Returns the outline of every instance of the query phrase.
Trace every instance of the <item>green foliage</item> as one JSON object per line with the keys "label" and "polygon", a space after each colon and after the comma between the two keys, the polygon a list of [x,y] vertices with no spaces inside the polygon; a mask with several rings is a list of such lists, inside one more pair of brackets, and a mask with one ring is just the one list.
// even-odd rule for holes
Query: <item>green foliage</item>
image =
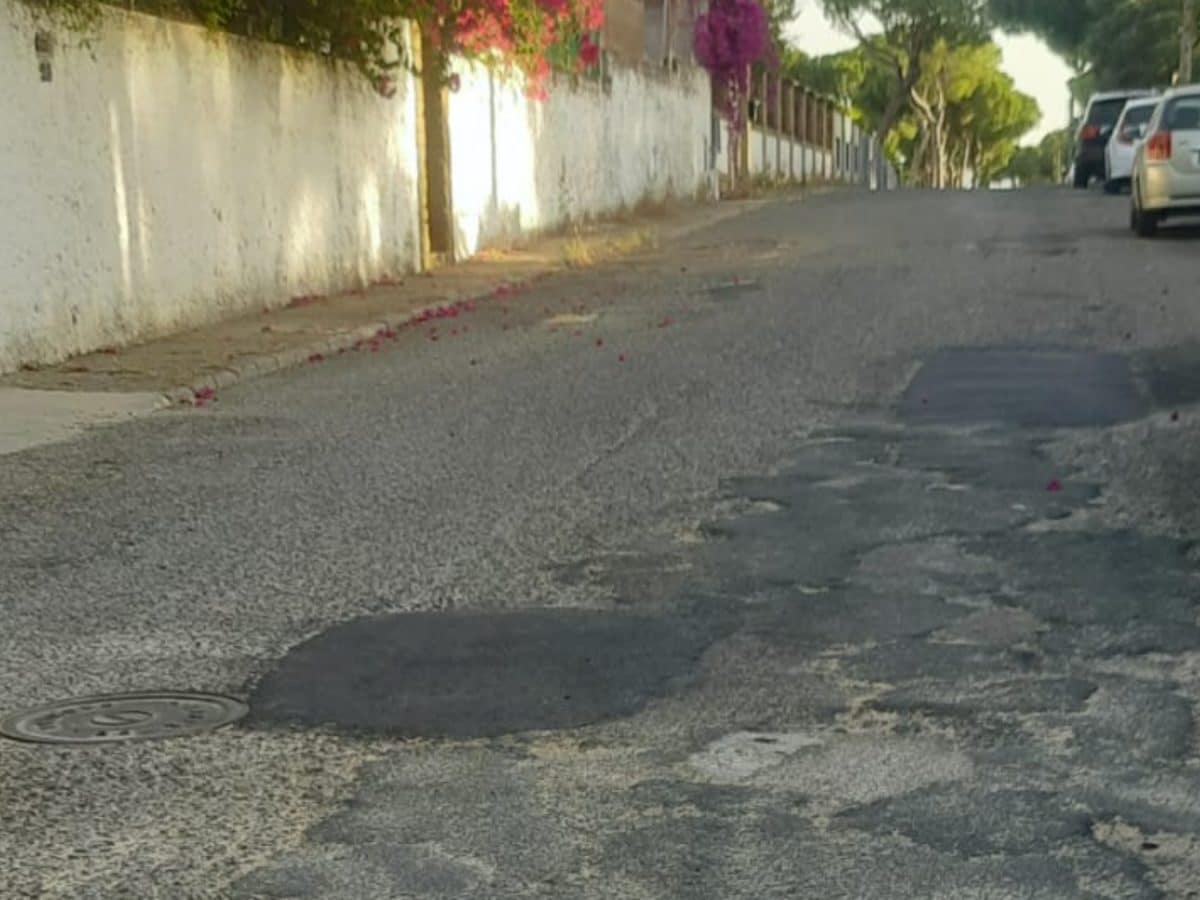
{"label": "green foliage", "polygon": [[798,0],[763,0],[763,6],[767,13],[769,26],[774,46],[783,47],[785,42],[783,35],[784,28],[797,17]]}
{"label": "green foliage", "polygon": [[1000,69],[1002,58],[999,48],[990,42],[954,47],[941,40],[925,58],[922,77],[913,89],[913,109],[921,126],[908,157],[911,179],[936,187],[965,186],[969,172],[974,184],[987,184],[1004,169],[1014,157],[1018,141],[1041,117],[1035,100],[1017,91],[1011,78]]}
{"label": "green foliage", "polygon": [[920,48],[927,49],[937,37],[953,43],[969,40],[977,40],[984,36],[988,18],[987,0],[821,0],[827,16],[846,30],[862,38],[858,23],[865,15],[879,24],[881,31],[891,44],[903,36],[921,35],[926,39]]}
{"label": "green foliage", "polygon": [[1071,144],[1071,133],[1067,128],[1046,135],[1037,147],[1022,147],[1017,150],[1012,160],[1002,174],[1013,179],[1018,186],[1025,187],[1044,184],[1057,184],[1062,182],[1069,161]]}
{"label": "green foliage", "polygon": [[1091,19],[1090,7],[1096,5],[1090,0],[991,0],[991,11],[997,24],[1013,31],[1031,31],[1041,36],[1053,50],[1078,68],[1083,56],[1083,49]]}
{"label": "green foliage", "polygon": [[[941,40],[953,45],[977,42],[986,38],[988,13],[986,0],[821,0],[827,15],[845,30],[858,38],[860,47],[873,61],[881,66],[889,83],[888,98],[878,117],[878,134],[886,136],[903,114],[914,86],[921,77],[921,69],[926,55]],[[859,24],[865,16],[877,23],[881,30],[878,35],[869,36],[862,31]]]}
{"label": "green foliage", "polygon": [[1178,65],[1182,5],[1180,0],[991,0],[992,11],[1001,24],[1013,30],[1030,30],[1040,35],[1079,71],[1088,71],[1092,77],[1079,99],[1085,100],[1091,89],[1131,88],[1167,85]]}
{"label": "green foliage", "polygon": [[792,50],[785,57],[785,74],[806,86],[838,98],[866,128],[885,135],[884,148],[890,159],[915,183],[940,187],[966,185],[972,172],[977,183],[987,183],[1007,167],[1017,152],[1017,142],[1041,117],[1035,100],[1015,90],[1012,79],[1001,70],[1001,52],[990,40],[957,46],[939,39],[919,58],[909,95],[888,129],[883,132],[897,79],[891,68],[884,35],[865,36],[860,46],[844,53],[814,58]]}
{"label": "green foliage", "polygon": [[1090,62],[1099,89],[1168,85],[1179,61],[1180,0],[1148,0],[1116,2],[1110,0],[1103,5],[1108,8],[1092,22],[1083,44],[1084,57]]}
{"label": "green foliage", "polygon": [[[331,3],[320,0],[137,0],[136,11],[193,22],[252,38],[290,45],[355,63],[381,90],[390,72],[407,62],[396,54],[405,45],[402,19],[411,18],[415,8],[413,0],[340,0]],[[23,0],[39,16],[45,17],[71,31],[86,33],[92,29],[104,5],[130,8],[125,2],[106,0]]]}
{"label": "green foliage", "polygon": [[1004,174],[1020,186],[1026,186],[1047,183],[1048,179],[1044,175],[1042,168],[1042,158],[1037,147],[1020,147],[1015,154]]}
{"label": "green foliage", "polygon": [[818,57],[813,57],[793,48],[789,48],[783,53],[782,66],[785,77],[800,83],[822,95],[839,99],[845,103],[853,102],[860,92],[866,76],[867,62],[863,54],[858,50]]}
{"label": "green foliage", "polygon": [[70,31],[84,33],[89,32],[96,21],[101,9],[100,0],[24,0],[25,4],[39,17],[57,24]]}

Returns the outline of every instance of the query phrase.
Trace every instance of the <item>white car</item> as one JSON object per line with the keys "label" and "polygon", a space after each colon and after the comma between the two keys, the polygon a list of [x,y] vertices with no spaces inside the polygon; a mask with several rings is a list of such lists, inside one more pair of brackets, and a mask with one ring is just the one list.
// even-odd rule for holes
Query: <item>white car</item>
{"label": "white car", "polygon": [[1152,237],[1163,220],[1180,216],[1200,216],[1200,85],[1188,85],[1171,89],[1164,94],[1147,127],[1145,140],[1137,144],[1132,180],[1130,226],[1140,237]]}
{"label": "white car", "polygon": [[1137,143],[1144,138],[1147,126],[1159,102],[1159,97],[1131,99],[1126,105],[1105,148],[1105,191],[1114,194],[1131,183]]}

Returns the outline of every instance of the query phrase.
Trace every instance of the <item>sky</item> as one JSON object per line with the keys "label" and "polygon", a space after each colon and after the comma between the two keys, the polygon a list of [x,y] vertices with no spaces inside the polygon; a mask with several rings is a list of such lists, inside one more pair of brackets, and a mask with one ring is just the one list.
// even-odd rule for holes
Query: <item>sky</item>
{"label": "sky", "polygon": [[[1004,54],[1004,70],[1014,79],[1017,89],[1036,98],[1044,116],[1040,124],[1023,139],[1022,144],[1036,143],[1045,133],[1067,126],[1069,95],[1067,83],[1072,74],[1070,68],[1037,37],[1030,35],[1007,35],[999,33],[994,37]],[[828,22],[821,11],[819,0],[799,0],[799,14],[787,31],[790,41],[801,50],[816,55],[837,52],[854,46],[855,42]]]}

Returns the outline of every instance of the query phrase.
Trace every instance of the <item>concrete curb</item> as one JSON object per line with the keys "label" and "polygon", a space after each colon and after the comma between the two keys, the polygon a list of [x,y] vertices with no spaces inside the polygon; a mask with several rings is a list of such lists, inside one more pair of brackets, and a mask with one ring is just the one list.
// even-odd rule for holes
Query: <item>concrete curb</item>
{"label": "concrete curb", "polygon": [[[380,332],[402,328],[442,307],[485,299],[506,282],[499,280],[485,292],[473,291],[442,299],[437,303],[398,313],[359,327],[332,335],[277,353],[249,357],[236,365],[163,392],[162,408],[183,405],[196,405],[198,399],[240,383],[303,365],[315,356],[331,356],[345,352],[378,336]],[[663,226],[655,233],[658,240],[676,240],[694,232],[755,211],[774,201],[770,198],[754,198],[715,205],[714,212],[675,226]],[[572,271],[570,267],[559,264],[548,266],[530,276],[534,280],[558,273]],[[618,253],[599,262],[608,262],[623,256]],[[819,189],[805,193],[820,193]]]}

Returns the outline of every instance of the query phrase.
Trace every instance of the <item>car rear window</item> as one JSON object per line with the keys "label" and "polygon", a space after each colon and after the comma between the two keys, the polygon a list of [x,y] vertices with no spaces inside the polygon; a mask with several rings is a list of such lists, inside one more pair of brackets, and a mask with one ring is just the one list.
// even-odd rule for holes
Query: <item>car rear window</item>
{"label": "car rear window", "polygon": [[1153,114],[1155,107],[1151,105],[1144,105],[1140,106],[1132,107],[1126,111],[1124,122],[1125,126],[1136,126],[1148,123]]}
{"label": "car rear window", "polygon": [[1200,130],[1200,96],[1188,96],[1173,99],[1164,111],[1163,122],[1166,128],[1171,131]]}
{"label": "car rear window", "polygon": [[1087,124],[1097,126],[1114,125],[1120,116],[1128,100],[1121,98],[1108,100],[1098,101],[1092,104],[1088,115]]}

